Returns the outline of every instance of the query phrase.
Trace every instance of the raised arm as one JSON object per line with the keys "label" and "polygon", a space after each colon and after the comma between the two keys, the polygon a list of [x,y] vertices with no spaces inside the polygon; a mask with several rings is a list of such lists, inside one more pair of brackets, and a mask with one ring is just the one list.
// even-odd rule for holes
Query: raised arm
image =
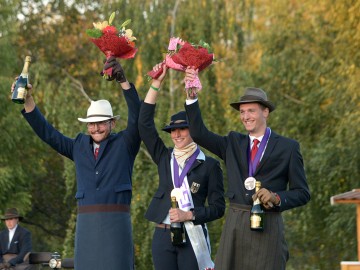
{"label": "raised arm", "polygon": [[[162,151],[166,151],[166,147],[160,137],[156,129],[154,120],[155,108],[156,102],[161,85],[166,75],[167,69],[166,65],[163,68],[163,72],[158,78],[153,80],[144,100],[141,106],[138,126],[141,138],[146,146],[154,162],[158,165]],[[162,64],[157,64],[153,69],[155,72],[162,68]]]}
{"label": "raised arm", "polygon": [[145,103],[152,104],[156,104],[157,97],[162,83],[166,75],[168,67],[163,63],[161,63],[156,65],[155,65],[153,69],[156,72],[162,68],[163,68],[163,72],[162,73],[157,79],[153,79],[150,87],[144,100]]}
{"label": "raised arm", "polygon": [[[226,151],[228,142],[228,138],[219,135],[212,132],[207,129],[203,121],[199,105],[197,92],[196,89],[188,89],[187,92],[187,97],[185,107],[189,122],[189,127],[191,136],[196,143],[213,153],[223,160],[226,159]],[[185,80],[193,80],[196,75],[198,71],[191,68],[187,68],[185,72]]]}
{"label": "raised arm", "polygon": [[138,121],[140,109],[141,102],[137,92],[135,86],[128,81],[125,75],[125,73],[120,63],[112,56],[106,61],[102,70],[106,70],[110,69],[113,75],[107,78],[108,81],[112,81],[114,80],[119,83],[123,91],[124,95],[128,108],[128,118],[126,130],[128,134],[127,138],[128,142],[128,146],[131,147],[133,153],[135,154],[138,152],[140,145],[140,137],[138,129]]}

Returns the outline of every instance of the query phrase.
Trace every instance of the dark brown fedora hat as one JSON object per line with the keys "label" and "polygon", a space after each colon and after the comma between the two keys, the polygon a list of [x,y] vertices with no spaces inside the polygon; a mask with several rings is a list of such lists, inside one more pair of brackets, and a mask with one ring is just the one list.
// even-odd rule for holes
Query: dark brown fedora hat
{"label": "dark brown fedora hat", "polygon": [[268,108],[270,112],[274,110],[275,110],[275,105],[271,102],[269,101],[265,92],[265,91],[259,88],[257,88],[249,87],[245,89],[245,94],[242,96],[238,102],[234,102],[230,104],[233,108],[239,111],[239,108],[240,104],[251,103],[259,103],[263,105]]}
{"label": "dark brown fedora hat", "polygon": [[16,208],[11,208],[7,209],[4,215],[4,216],[1,217],[1,220],[5,220],[15,218],[19,218],[17,219],[22,220],[23,218],[18,212]]}

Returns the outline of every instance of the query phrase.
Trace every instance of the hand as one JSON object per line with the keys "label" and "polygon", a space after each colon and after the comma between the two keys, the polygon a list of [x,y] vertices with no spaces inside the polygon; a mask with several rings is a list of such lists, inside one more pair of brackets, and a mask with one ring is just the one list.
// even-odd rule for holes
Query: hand
{"label": "hand", "polygon": [[[27,86],[27,94],[26,98],[30,97],[32,94],[32,86],[33,85],[29,84]],[[12,94],[15,88],[16,82],[18,78],[18,77],[19,76],[15,77],[15,81],[12,83],[11,88],[11,92]],[[1,263],[0,265],[1,266]],[[1,270],[1,268],[0,269]]]}
{"label": "hand", "polygon": [[153,67],[153,71],[156,72],[160,71],[161,69],[163,70],[160,76],[155,79],[152,80],[154,81],[158,80],[161,83],[164,79],[166,76],[168,68],[164,62],[162,62],[158,64]]}
{"label": "hand", "polygon": [[[194,81],[194,80],[198,80],[198,69],[189,66],[189,67],[186,68],[185,73],[185,79],[184,77],[185,82]],[[197,99],[197,94],[199,90],[199,89],[195,87],[190,87],[192,88],[187,88],[185,89],[188,101],[189,100]]]}
{"label": "hand", "polygon": [[122,67],[118,61],[117,62],[116,57],[112,56],[108,58],[104,65],[103,70],[101,73],[102,77],[104,74],[108,74],[109,75],[107,79],[109,81],[111,81],[115,79],[117,82],[122,83],[126,82],[127,80],[125,76],[124,71]]}
{"label": "hand", "polygon": [[185,82],[186,80],[191,81],[193,81],[198,75],[198,69],[195,69],[195,67],[188,66],[185,70]]}
{"label": "hand", "polygon": [[274,207],[274,205],[278,205],[280,202],[278,198],[276,197],[274,193],[265,188],[261,188],[258,192],[253,195],[253,200],[256,200],[258,197],[262,204],[266,209],[270,209]]}
{"label": "hand", "polygon": [[159,75],[155,78],[152,81],[152,85],[158,88],[160,88],[161,85],[163,80],[165,79],[167,72],[168,68],[164,62],[163,62],[155,65],[152,70],[154,73],[158,73],[161,75]]}
{"label": "hand", "polygon": [[177,222],[182,222],[190,220],[192,220],[192,212],[190,211],[184,211],[178,208],[174,209],[172,207],[169,211],[170,218],[170,222],[172,223]]}

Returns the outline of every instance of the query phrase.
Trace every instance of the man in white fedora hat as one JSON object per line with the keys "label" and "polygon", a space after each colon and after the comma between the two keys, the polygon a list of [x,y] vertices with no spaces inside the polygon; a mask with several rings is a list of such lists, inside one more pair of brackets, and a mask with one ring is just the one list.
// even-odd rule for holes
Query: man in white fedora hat
{"label": "man in white fedora hat", "polygon": [[76,169],[77,183],[76,198],[78,202],[78,208],[75,241],[75,270],[104,270],[133,269],[134,263],[133,245],[130,212],[130,206],[132,195],[132,173],[135,158],[139,150],[141,140],[138,131],[138,120],[140,105],[140,100],[134,85],[129,83],[125,77],[124,72],[120,65],[113,56],[105,62],[104,69],[112,68],[112,76],[107,80],[116,80],[121,86],[128,108],[128,116],[127,127],[118,133],[111,133],[120,115],[113,115],[111,104],[106,100],[92,101],[85,118],[78,118],[78,120],[87,124],[87,134],[80,133],[73,139],[65,136],[55,129],[44,117],[35,103],[30,90],[27,96],[22,114],[39,137],[59,153],[74,161]]}

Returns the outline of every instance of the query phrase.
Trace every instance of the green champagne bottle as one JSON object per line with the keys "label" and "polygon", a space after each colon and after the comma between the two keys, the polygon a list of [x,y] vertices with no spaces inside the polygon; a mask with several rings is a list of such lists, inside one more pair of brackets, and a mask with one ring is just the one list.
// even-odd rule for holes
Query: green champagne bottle
{"label": "green champagne bottle", "polygon": [[[186,243],[186,239],[185,234],[184,224],[180,222],[173,222],[175,223],[171,223],[170,227],[171,237],[172,244],[175,246],[180,246]],[[174,208],[178,208],[178,207],[175,195],[172,197],[171,198],[171,207]]]}
{"label": "green champagne bottle", "polygon": [[[256,231],[263,231],[264,229],[265,213],[263,209],[262,208],[259,198],[257,198],[253,203],[253,205],[250,212],[250,229]],[[260,181],[256,181],[255,184],[255,192],[257,192],[261,187],[261,183]]]}
{"label": "green champagne bottle", "polygon": [[31,60],[31,56],[26,56],[22,72],[21,73],[16,82],[14,90],[12,94],[12,101],[15,103],[20,104],[24,104],[26,99],[28,86],[29,82],[29,68]]}

